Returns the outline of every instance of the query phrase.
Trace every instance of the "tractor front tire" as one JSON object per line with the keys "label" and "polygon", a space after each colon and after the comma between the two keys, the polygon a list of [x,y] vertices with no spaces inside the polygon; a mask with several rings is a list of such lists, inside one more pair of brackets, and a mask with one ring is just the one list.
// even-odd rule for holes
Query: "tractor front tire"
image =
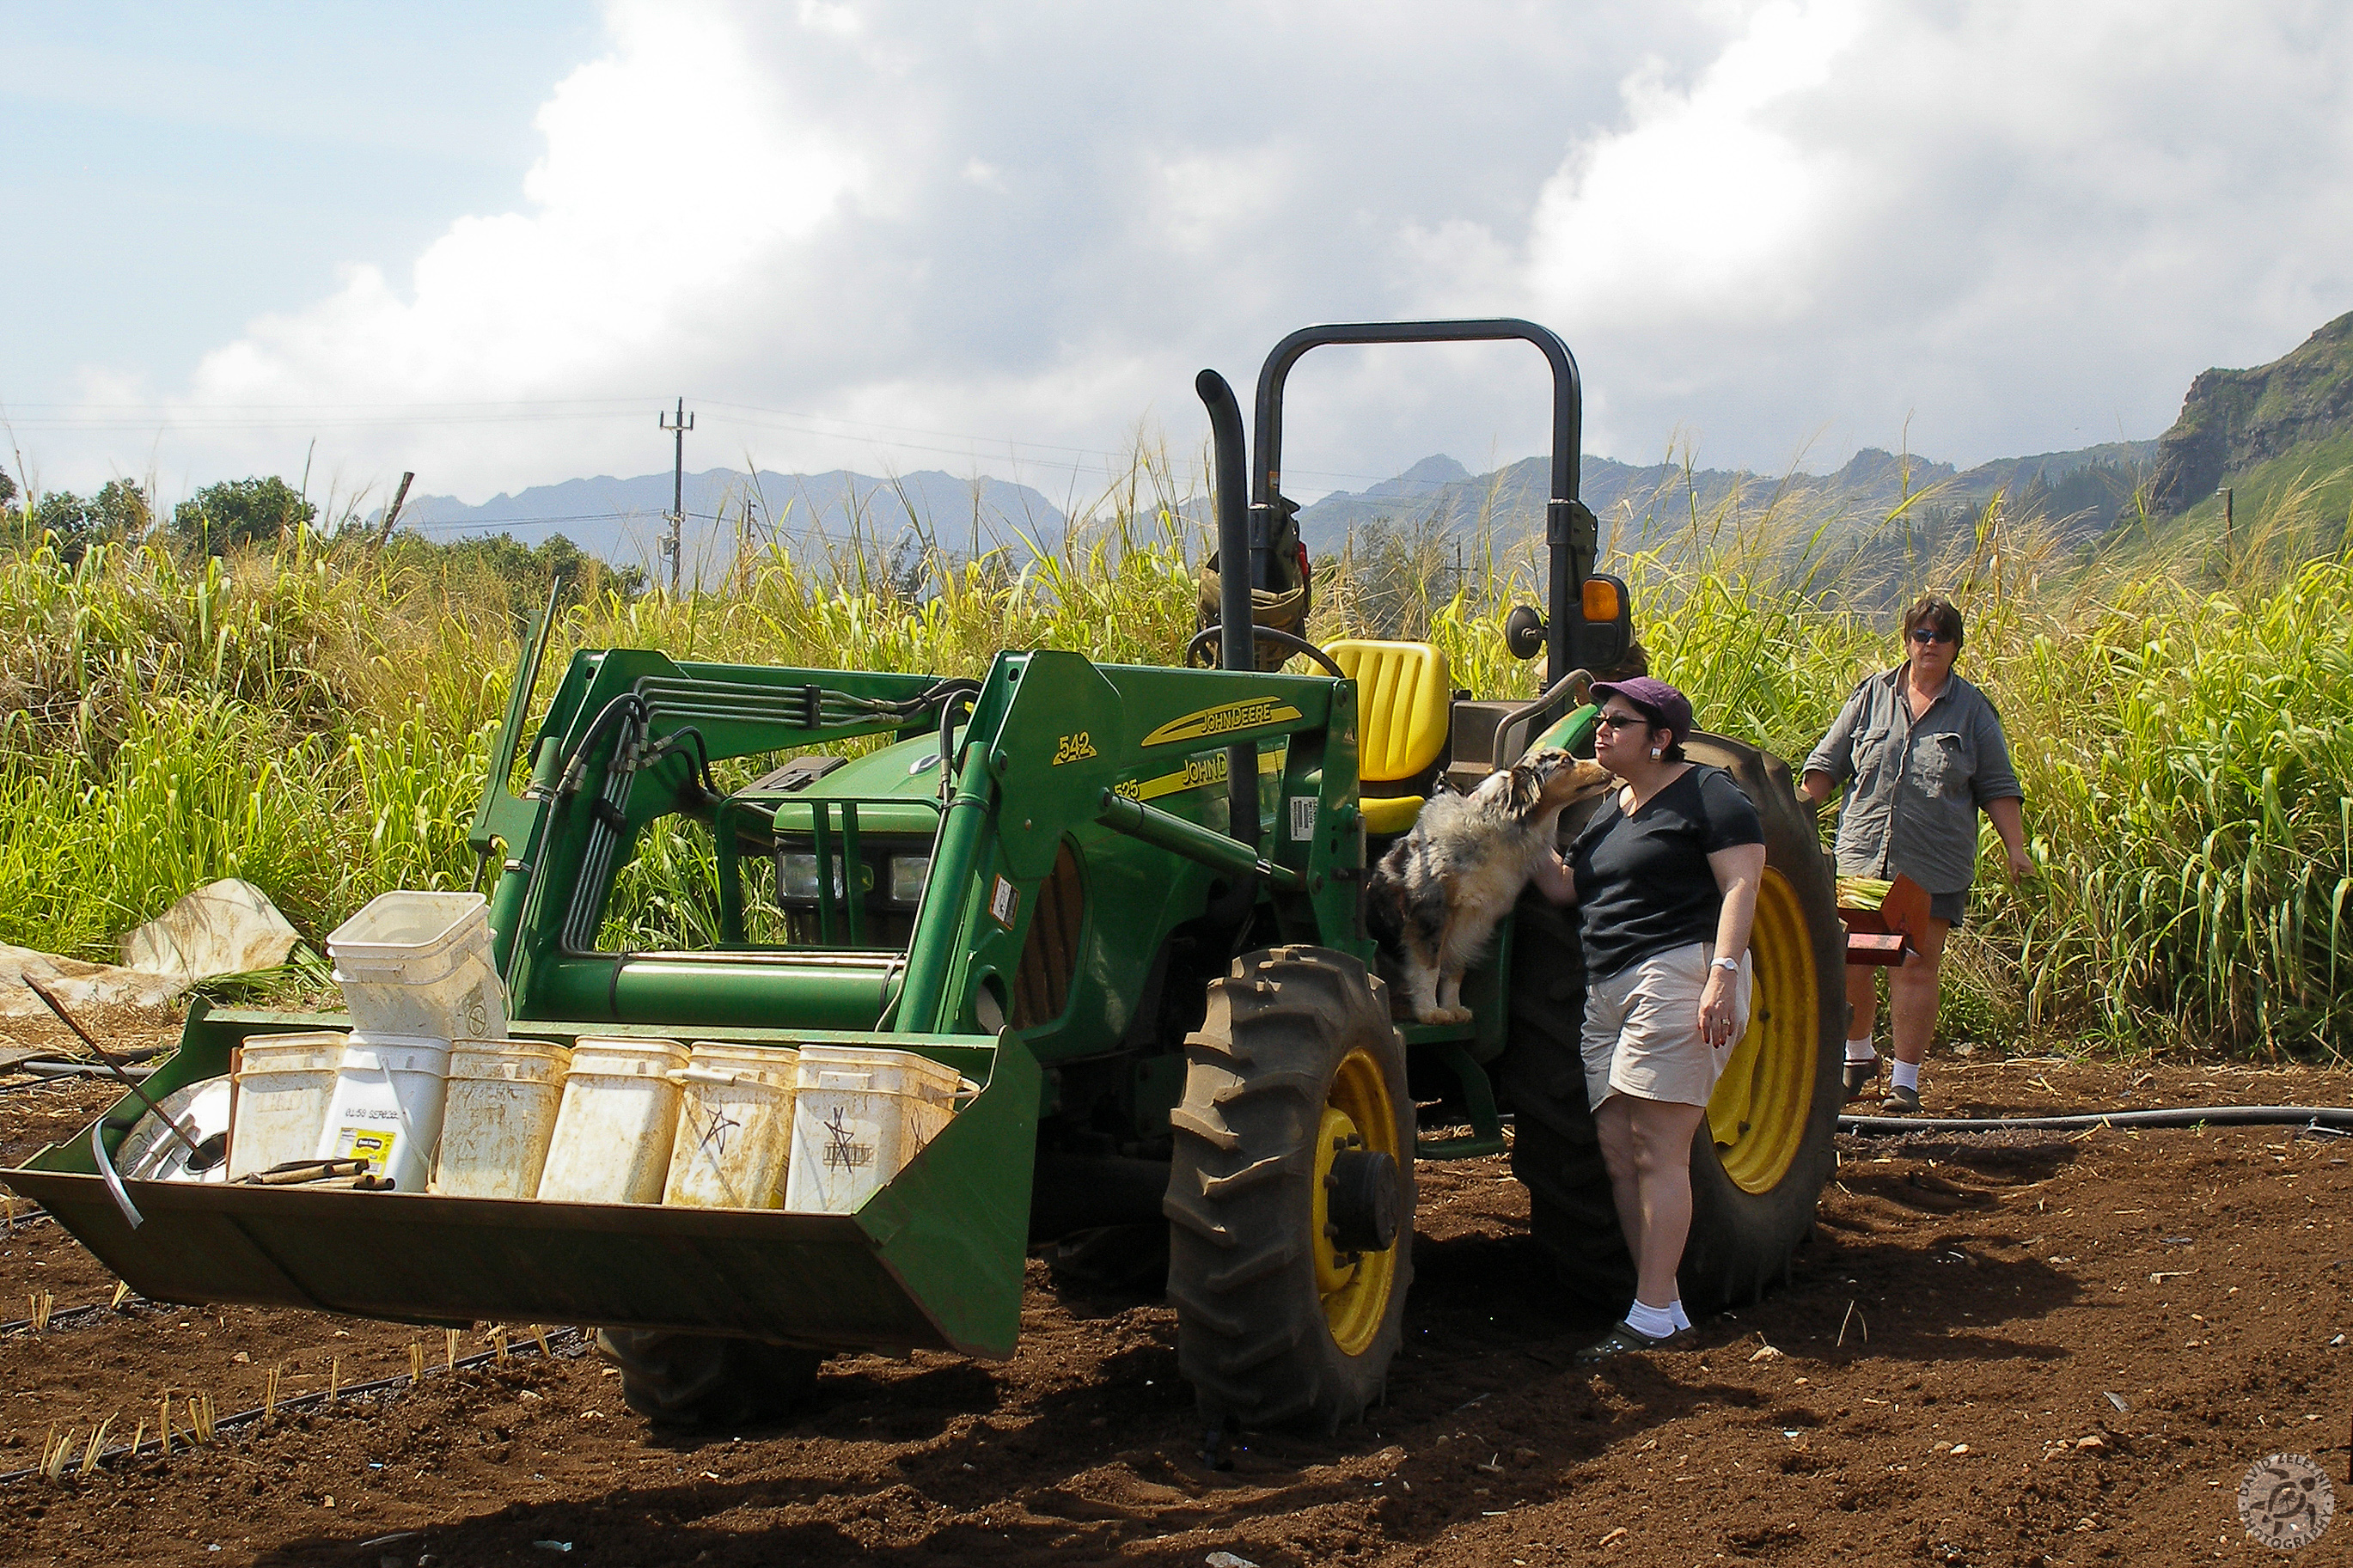
{"label": "tractor front tire", "polygon": [[599,1356],[620,1370],[623,1397],[629,1408],[657,1425],[723,1426],[753,1425],[786,1415],[811,1394],[823,1355],[818,1352],[738,1337],[607,1329],[596,1335]]}
{"label": "tractor front tire", "polygon": [[[1726,769],[1757,808],[1766,835],[1767,864],[1749,947],[1756,975],[1751,1020],[1715,1090],[1692,1150],[1693,1221],[1678,1279],[1688,1310],[1704,1313],[1750,1303],[1788,1275],[1797,1247],[1811,1233],[1818,1197],[1834,1165],[1846,1021],[1843,931],[1810,809],[1798,801],[1786,763],[1745,743],[1696,732],[1684,744],[1691,761]],[[1578,1045],[1585,985],[1573,918],[1531,894],[1519,905],[1514,932],[1512,1016],[1504,1078],[1516,1112],[1514,1169],[1531,1192],[1531,1229],[1552,1256],[1571,1304],[1592,1312],[1620,1312],[1631,1301],[1635,1274],[1618,1222],[1587,1099]]]}
{"label": "tractor front tire", "polygon": [[1187,1038],[1185,1099],[1172,1114],[1174,1157],[1165,1211],[1171,1223],[1167,1297],[1177,1310],[1179,1359],[1207,1419],[1248,1427],[1295,1426],[1332,1434],[1381,1397],[1398,1343],[1411,1268],[1414,1198],[1413,1104],[1407,1092],[1403,1041],[1391,1024],[1385,986],[1352,956],[1315,947],[1283,947],[1247,954],[1208,989],[1204,1024]]}

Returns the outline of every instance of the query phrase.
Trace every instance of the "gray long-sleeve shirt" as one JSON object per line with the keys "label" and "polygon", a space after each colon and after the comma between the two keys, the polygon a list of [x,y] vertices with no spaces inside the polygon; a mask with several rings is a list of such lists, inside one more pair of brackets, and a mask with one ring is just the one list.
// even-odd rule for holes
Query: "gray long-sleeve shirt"
{"label": "gray long-sleeve shirt", "polygon": [[1835,855],[1841,875],[1881,877],[1906,874],[1931,893],[1957,892],[1970,885],[1977,858],[1977,812],[1989,801],[2022,797],[1999,715],[1988,697],[1958,675],[1948,675],[1945,688],[1923,716],[1914,721],[1905,693],[1905,666],[1862,680],[1803,767],[1849,784],[1836,836]]}

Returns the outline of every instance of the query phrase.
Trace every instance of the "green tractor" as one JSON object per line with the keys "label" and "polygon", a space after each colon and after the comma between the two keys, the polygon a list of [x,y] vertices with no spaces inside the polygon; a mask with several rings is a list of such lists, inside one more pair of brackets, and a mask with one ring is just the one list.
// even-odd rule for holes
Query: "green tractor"
{"label": "green tractor", "polygon": [[[1589,752],[1588,674],[1625,659],[1632,635],[1623,584],[1594,573],[1597,522],[1577,498],[1580,397],[1575,364],[1556,335],[1523,321],[1316,326],[1284,340],[1259,377],[1253,467],[1231,390],[1204,371],[1219,481],[1219,621],[1194,645],[1217,668],[1106,666],[1061,651],[1004,652],[978,683],[906,674],[694,663],[634,648],[576,653],[527,750],[522,742],[548,628],[543,620],[524,656],[472,837],[501,867],[488,912],[516,1036],[891,1046],[950,1065],[977,1088],[939,1134],[852,1215],[588,1204],[119,1178],[110,1161],[145,1108],[127,1098],[81,1136],[5,1173],[136,1289],[158,1300],[290,1305],[408,1322],[535,1321],[594,1325],[634,1407],[659,1419],[734,1421],[788,1407],[829,1352],[926,1347],[1001,1358],[1014,1348],[1028,1252],[1050,1242],[1078,1259],[1093,1238],[1163,1235],[1182,1366],[1213,1422],[1335,1429],[1382,1394],[1411,1284],[1416,1161],[1510,1153],[1569,1300],[1622,1309],[1633,1280],[1585,1103],[1576,1044],[1584,985],[1573,921],[1530,897],[1464,988],[1470,1023],[1397,1024],[1364,922],[1365,870],[1441,779],[1465,788],[1540,741]],[[1555,373],[1548,605],[1512,616],[1514,652],[1548,655],[1543,695],[1519,703],[1457,696],[1434,649],[1395,642],[1316,648],[1261,620],[1297,561],[1293,508],[1279,491],[1283,384],[1300,355],[1323,344],[1508,339],[1541,349]],[[1787,1272],[1828,1173],[1841,1089],[1843,938],[1813,823],[1781,763],[1736,741],[1698,736],[1691,754],[1730,768],[1765,815],[1769,862],[1754,931],[1758,1000],[1693,1149],[1696,1211],[1682,1285],[1694,1310],[1750,1300]],[[679,817],[707,844],[717,940],[678,951],[632,951],[607,918],[617,881],[661,817]],[[339,1025],[343,1018],[196,1007],[151,1095],[220,1076],[245,1038]],[[728,759],[776,764],[745,788],[722,790],[711,770]],[[1262,668],[1299,654],[1310,673]]]}

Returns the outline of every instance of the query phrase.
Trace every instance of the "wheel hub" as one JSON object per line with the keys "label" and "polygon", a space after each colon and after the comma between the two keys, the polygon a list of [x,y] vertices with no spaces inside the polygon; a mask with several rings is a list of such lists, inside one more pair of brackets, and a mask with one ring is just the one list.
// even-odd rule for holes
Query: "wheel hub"
{"label": "wheel hub", "polygon": [[1344,1253],[1381,1252],[1394,1244],[1398,1228],[1398,1163],[1389,1152],[1358,1147],[1336,1152],[1325,1179],[1327,1222],[1335,1249]]}

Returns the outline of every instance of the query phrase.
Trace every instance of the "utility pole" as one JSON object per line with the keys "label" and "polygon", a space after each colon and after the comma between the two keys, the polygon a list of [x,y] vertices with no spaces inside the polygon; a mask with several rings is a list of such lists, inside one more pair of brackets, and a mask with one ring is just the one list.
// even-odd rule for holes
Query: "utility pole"
{"label": "utility pole", "polygon": [[693,416],[684,410],[682,397],[678,402],[675,418],[667,414],[658,416],[659,428],[675,434],[673,507],[670,514],[670,531],[665,547],[670,562],[670,586],[671,596],[675,599],[680,589],[683,512],[682,489],[683,436],[693,427]]}

